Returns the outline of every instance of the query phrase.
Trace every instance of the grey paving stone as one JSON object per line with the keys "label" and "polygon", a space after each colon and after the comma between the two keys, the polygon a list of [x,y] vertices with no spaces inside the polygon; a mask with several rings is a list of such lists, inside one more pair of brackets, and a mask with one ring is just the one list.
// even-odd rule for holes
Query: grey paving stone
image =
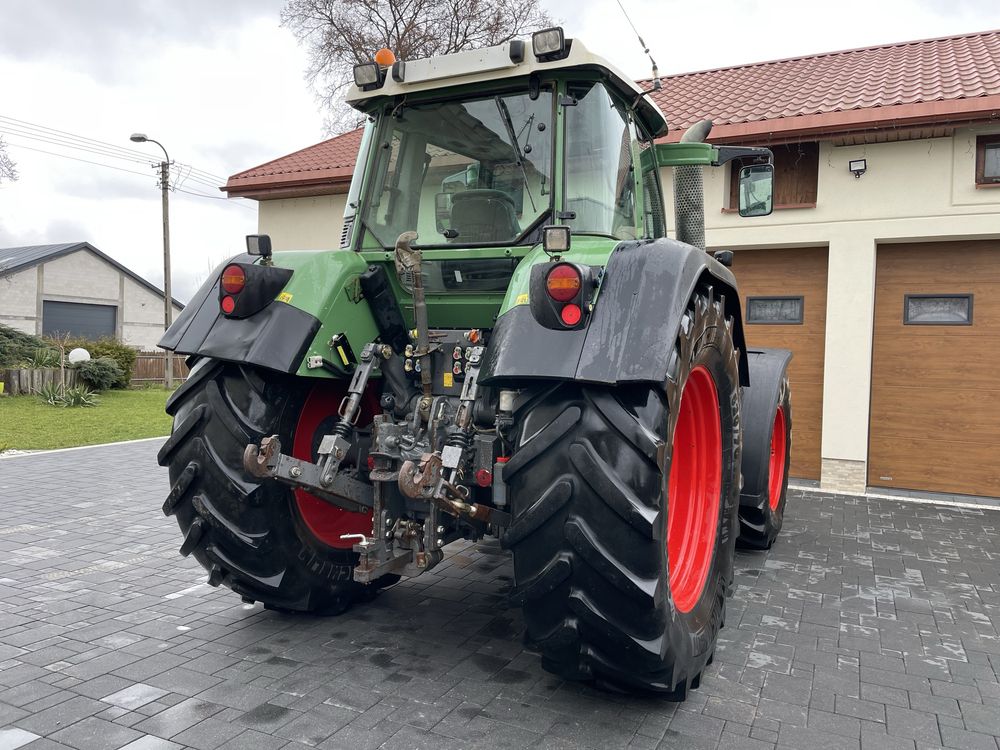
{"label": "grey paving stone", "polygon": [[97,713],[107,707],[106,704],[81,696],[77,696],[51,707],[21,718],[16,721],[16,726],[43,735],[47,735],[75,723],[80,720]]}
{"label": "grey paving stone", "polygon": [[892,736],[911,739],[928,743],[941,743],[941,738],[937,720],[934,715],[893,706],[889,706],[886,710],[886,717],[888,734]]}
{"label": "grey paving stone", "polygon": [[145,735],[122,747],[121,750],[182,750],[182,746],[170,741],[150,735]]}
{"label": "grey paving stone", "polygon": [[223,711],[225,707],[220,705],[191,698],[161,712],[152,717],[143,719],[134,728],[153,735],[169,738]]}
{"label": "grey paving stone", "polygon": [[0,729],[0,750],[15,750],[31,743],[35,740],[39,739],[39,735],[17,728],[7,728],[5,729]]}
{"label": "grey paving stone", "polygon": [[160,698],[167,694],[165,690],[149,685],[138,683],[103,697],[101,701],[130,710],[135,710]]}
{"label": "grey paving stone", "polygon": [[214,750],[243,732],[245,728],[240,725],[220,720],[213,717],[205,719],[171,738],[175,742],[202,750]]}
{"label": "grey paving stone", "polygon": [[113,750],[121,747],[141,737],[141,733],[120,725],[94,717],[88,717],[50,735],[51,739],[81,750]]}
{"label": "grey paving stone", "polygon": [[[291,617],[244,606],[230,591],[204,586],[205,573],[192,559],[179,558],[177,523],[158,512],[166,489],[165,472],[154,464],[157,441],[0,461],[5,513],[0,536],[0,728],[54,737],[33,740],[37,750],[74,746],[68,736],[73,727],[109,727],[108,739],[131,730],[131,750],[170,748],[341,748],[479,747],[790,748],[858,747],[871,748],[990,747],[1000,733],[1000,576],[994,558],[1000,543],[996,513],[792,491],[782,537],[769,552],[742,552],[736,556],[736,588],[712,666],[684,705],[607,693],[554,679],[521,646],[522,617],[504,606],[503,589],[513,582],[509,558],[466,546],[422,578],[402,581],[370,604],[332,619]],[[79,496],[67,498],[62,486],[69,471],[81,479]]]}

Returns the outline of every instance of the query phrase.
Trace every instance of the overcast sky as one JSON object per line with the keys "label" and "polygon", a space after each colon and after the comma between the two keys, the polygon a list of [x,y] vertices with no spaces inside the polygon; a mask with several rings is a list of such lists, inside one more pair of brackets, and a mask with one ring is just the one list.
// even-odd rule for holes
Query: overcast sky
{"label": "overcast sky", "polygon": [[[174,160],[201,170],[180,182],[179,189],[222,197],[205,173],[224,177],[324,139],[322,114],[302,77],[307,59],[289,32],[279,25],[280,0],[6,0],[0,7],[0,116],[149,153],[148,162],[113,159],[106,154],[75,150],[24,136],[25,126],[0,118],[0,130],[19,169],[20,181],[0,184],[0,246],[88,241],[155,283],[162,284],[162,248],[159,194],[152,164],[163,157],[154,144],[130,144],[128,135],[139,130],[162,142]],[[664,74],[887,43],[1000,28],[1000,3],[995,0],[845,0],[828,4],[797,0],[689,2],[623,0]],[[185,301],[213,266],[242,249],[244,235],[256,231],[256,202],[195,196],[177,191],[170,195],[174,295]],[[571,36],[578,37],[636,78],[649,76],[649,64],[615,1],[541,0]],[[30,150],[26,146],[113,166],[118,170]]]}

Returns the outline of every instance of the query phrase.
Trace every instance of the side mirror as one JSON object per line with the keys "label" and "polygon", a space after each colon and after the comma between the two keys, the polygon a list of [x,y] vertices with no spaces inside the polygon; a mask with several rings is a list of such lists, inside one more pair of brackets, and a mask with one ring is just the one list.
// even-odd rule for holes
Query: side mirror
{"label": "side mirror", "polygon": [[739,216],[744,217],[751,217],[766,216],[772,213],[773,207],[773,164],[764,164],[745,167],[740,170],[739,189]]}

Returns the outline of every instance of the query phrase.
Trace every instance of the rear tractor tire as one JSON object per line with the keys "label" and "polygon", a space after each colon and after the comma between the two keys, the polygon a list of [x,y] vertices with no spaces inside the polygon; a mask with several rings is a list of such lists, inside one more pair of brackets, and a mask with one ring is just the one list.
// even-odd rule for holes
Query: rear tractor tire
{"label": "rear tractor tire", "polygon": [[725,318],[723,301],[704,288],[691,299],[676,342],[666,383],[605,387],[569,382],[550,383],[523,391],[515,407],[515,449],[503,472],[511,494],[514,520],[502,542],[512,550],[515,574],[514,605],[523,607],[527,645],[541,653],[543,667],[565,679],[593,680],[610,689],[657,692],[672,700],[684,700],[689,689],[698,687],[704,667],[711,662],[733,577],[741,442],[738,362],[732,339],[732,321]]}
{"label": "rear tractor tire", "polygon": [[275,610],[335,614],[346,610],[353,602],[370,597],[378,585],[364,586],[352,580],[356,556],[349,542],[340,539],[341,534],[371,532],[371,515],[348,513],[274,481],[249,478],[241,469],[244,446],[272,434],[279,434],[285,452],[314,461],[319,440],[332,427],[344,385],[327,380],[314,384],[257,368],[201,358],[194,366],[188,379],[168,401],[167,410],[174,418],[173,432],[157,455],[160,464],[169,468],[171,487],[162,512],[175,516],[184,536],[180,554],[191,555],[207,570],[210,585],[226,585],[248,602],[258,601]]}

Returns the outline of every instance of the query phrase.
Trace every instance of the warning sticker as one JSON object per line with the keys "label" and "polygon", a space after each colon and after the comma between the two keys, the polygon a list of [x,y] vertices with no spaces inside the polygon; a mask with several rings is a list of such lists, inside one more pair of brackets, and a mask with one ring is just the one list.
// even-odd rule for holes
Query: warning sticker
{"label": "warning sticker", "polygon": [[286,292],[282,292],[277,296],[276,300],[281,302],[288,303],[292,302],[293,294]]}
{"label": "warning sticker", "polygon": [[515,305],[523,305],[529,303],[529,296],[526,292],[522,294],[518,295],[515,301]]}
{"label": "warning sticker", "polygon": [[446,388],[452,388],[454,383],[453,374],[450,372],[445,372],[443,375],[443,386]]}

